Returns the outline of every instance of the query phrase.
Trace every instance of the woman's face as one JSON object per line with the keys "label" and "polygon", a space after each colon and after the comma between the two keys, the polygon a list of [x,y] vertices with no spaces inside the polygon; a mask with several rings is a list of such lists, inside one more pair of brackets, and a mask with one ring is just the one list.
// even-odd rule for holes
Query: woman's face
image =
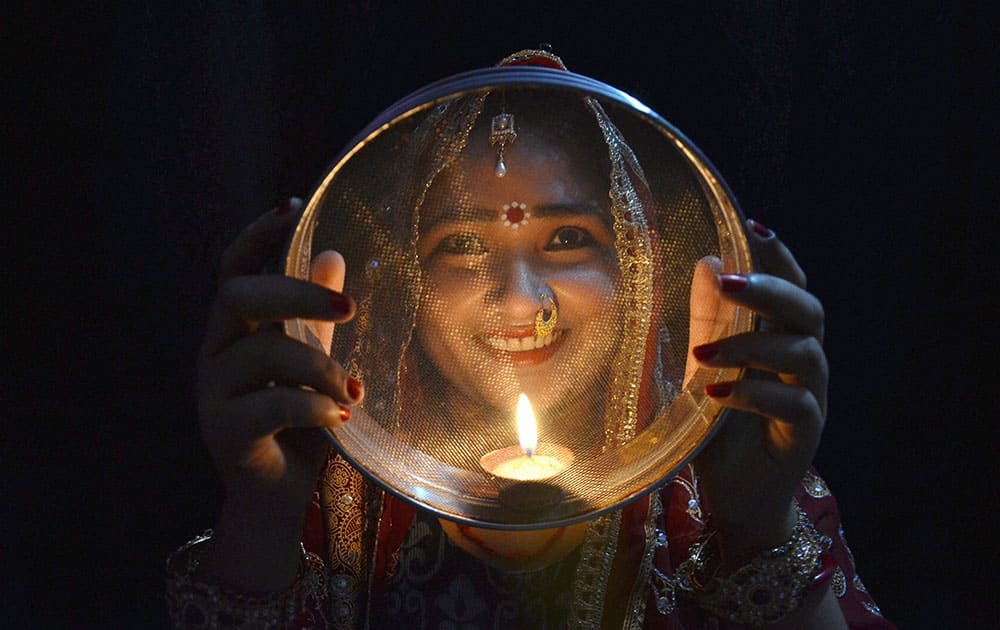
{"label": "woman's face", "polygon": [[[504,410],[514,407],[518,392],[525,392],[539,411],[584,403],[600,407],[592,417],[603,418],[605,379],[621,336],[621,318],[617,308],[618,270],[608,192],[607,154],[584,157],[540,139],[528,129],[519,129],[517,140],[504,153],[508,173],[502,178],[495,176],[496,150],[482,131],[472,133],[462,157],[434,180],[422,208],[418,247],[424,284],[415,332],[420,346],[449,384],[471,399]],[[552,302],[558,307],[554,331],[544,338],[536,333],[536,315],[543,306],[549,308]]]}

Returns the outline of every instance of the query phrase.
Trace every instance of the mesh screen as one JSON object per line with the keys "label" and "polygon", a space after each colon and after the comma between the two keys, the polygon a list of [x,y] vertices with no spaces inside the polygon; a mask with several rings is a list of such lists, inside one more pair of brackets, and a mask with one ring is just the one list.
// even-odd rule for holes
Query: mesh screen
{"label": "mesh screen", "polygon": [[[345,291],[359,303],[354,321],[336,326],[329,353],[366,385],[366,397],[349,424],[333,433],[339,449],[356,466],[391,492],[450,519],[486,527],[531,528],[584,520],[643,494],[681,468],[713,431],[719,412],[703,394],[704,383],[737,377],[731,371],[699,369],[685,384],[692,275],[700,258],[715,256],[729,272],[749,271],[749,256],[739,213],[712,169],[688,142],[666,125],[612,98],[549,87],[470,90],[417,108],[375,130],[332,168],[309,202],[290,249],[287,273],[308,279],[311,260],[324,250],[338,250],[348,263]],[[534,411],[538,445],[523,445],[515,414],[523,393]],[[715,317],[717,335],[749,330],[750,314],[732,308]],[[309,322],[296,322],[290,332],[315,345],[323,345]]]}

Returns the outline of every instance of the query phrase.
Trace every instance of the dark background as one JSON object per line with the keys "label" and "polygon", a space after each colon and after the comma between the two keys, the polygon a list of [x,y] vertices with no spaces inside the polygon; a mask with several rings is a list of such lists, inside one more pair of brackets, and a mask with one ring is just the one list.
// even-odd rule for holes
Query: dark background
{"label": "dark background", "polygon": [[4,132],[9,199],[4,236],[8,370],[2,458],[5,466],[2,618],[35,626],[163,626],[162,565],[168,552],[213,522],[220,494],[196,427],[193,362],[213,288],[214,265],[223,246],[252,218],[293,194],[306,195],[347,140],[393,101],[433,79],[493,63],[514,50],[549,41],[572,69],[626,90],[658,111],[698,144],[727,178],[747,214],[772,227],[791,245],[827,310],[827,348],[832,370],[829,424],[816,463],[837,494],[860,574],[888,617],[907,628],[995,627],[998,622],[994,402],[996,299],[996,40],[988,14],[969,7],[870,3],[828,7],[809,2],[654,4],[650,8],[506,3],[445,3],[413,10],[373,1],[310,6],[274,2],[212,8],[143,2],[103,9],[33,5],[3,19],[6,66]]}

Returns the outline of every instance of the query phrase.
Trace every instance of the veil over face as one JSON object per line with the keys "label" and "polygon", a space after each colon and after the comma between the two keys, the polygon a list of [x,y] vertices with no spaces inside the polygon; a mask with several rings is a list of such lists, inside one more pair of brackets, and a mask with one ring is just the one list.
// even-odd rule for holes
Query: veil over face
{"label": "veil over face", "polygon": [[[346,287],[361,296],[360,317],[348,366],[368,383],[368,404],[386,405],[395,431],[423,446],[440,442],[441,430],[454,435],[489,435],[488,443],[470,445],[465,460],[473,461],[486,450],[515,442],[513,410],[519,393],[527,393],[538,411],[540,439],[550,435],[578,451],[599,450],[627,438],[639,423],[641,403],[648,414],[664,392],[640,389],[652,319],[654,219],[642,203],[652,204],[637,160],[597,103],[575,94],[508,91],[460,97],[432,110],[395,148],[392,166],[382,179],[388,192],[379,214],[364,219],[380,228],[367,234],[369,250],[384,254],[363,263],[362,285],[378,278],[381,286]],[[490,140],[493,121],[500,115],[511,115],[518,135],[503,151],[507,174],[497,177],[498,148]],[[537,315],[557,317],[552,333],[542,336],[534,329]],[[371,366],[391,361],[379,371],[392,377],[372,387]],[[348,269],[359,264],[347,251]],[[346,336],[338,335],[335,344],[349,342]]]}

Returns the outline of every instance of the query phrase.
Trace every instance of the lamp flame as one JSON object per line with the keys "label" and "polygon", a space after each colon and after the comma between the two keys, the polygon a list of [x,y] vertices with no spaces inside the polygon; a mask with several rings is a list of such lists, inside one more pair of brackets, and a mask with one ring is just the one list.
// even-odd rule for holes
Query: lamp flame
{"label": "lamp flame", "polygon": [[523,393],[519,394],[517,409],[517,423],[520,445],[523,452],[530,457],[534,455],[537,449],[538,440],[536,418],[528,397]]}

